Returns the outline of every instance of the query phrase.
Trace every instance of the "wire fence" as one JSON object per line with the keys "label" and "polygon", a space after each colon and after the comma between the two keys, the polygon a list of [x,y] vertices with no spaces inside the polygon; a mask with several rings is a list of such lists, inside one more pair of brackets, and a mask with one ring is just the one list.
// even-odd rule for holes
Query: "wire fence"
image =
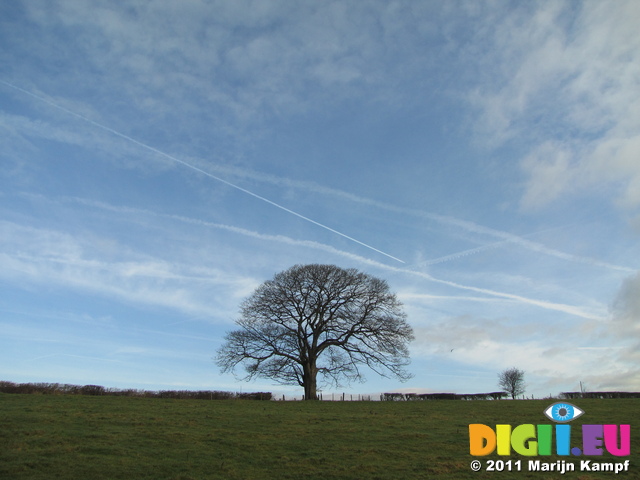
{"label": "wire fence", "polygon": [[[508,396],[506,392],[498,392],[467,394],[443,393],[401,393],[397,392],[391,393],[369,394],[328,393],[323,392],[318,394],[316,400],[323,401],[420,401],[443,400],[497,400],[505,398]],[[282,396],[274,395],[274,400],[287,401],[300,401],[305,400],[304,395],[283,395]]]}
{"label": "wire fence", "polygon": [[[382,399],[379,395],[364,394],[332,393],[318,393],[316,400],[321,401],[377,401]],[[304,395],[286,395],[284,394],[280,396],[274,396],[274,400],[285,401],[300,401],[305,400]]]}

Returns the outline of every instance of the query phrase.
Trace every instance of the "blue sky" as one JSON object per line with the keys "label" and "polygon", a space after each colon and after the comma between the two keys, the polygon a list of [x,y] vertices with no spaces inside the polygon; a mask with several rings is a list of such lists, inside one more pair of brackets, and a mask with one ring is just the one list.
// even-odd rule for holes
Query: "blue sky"
{"label": "blue sky", "polygon": [[525,370],[529,395],[543,396],[579,389],[580,381],[591,390],[640,390],[640,36],[637,32],[640,4],[634,1],[538,2],[430,2],[156,1],[147,3],[119,1],[4,1],[0,6],[0,379],[18,382],[42,381],[154,389],[210,389],[300,394],[300,387],[277,386],[261,379],[247,384],[220,372],[211,359],[238,315],[238,304],[261,283],[294,264],[328,263],[355,268],[385,279],[401,300],[417,336],[411,347],[413,379],[405,383],[368,374],[367,382],[325,392],[373,393],[394,391],[475,393],[497,390],[497,372],[513,366]]}

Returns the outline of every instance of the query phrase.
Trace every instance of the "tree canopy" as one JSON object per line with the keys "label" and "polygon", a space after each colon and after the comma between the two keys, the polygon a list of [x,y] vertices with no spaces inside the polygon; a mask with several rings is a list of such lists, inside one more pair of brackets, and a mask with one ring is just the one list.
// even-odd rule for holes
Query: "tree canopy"
{"label": "tree canopy", "polygon": [[515,367],[512,367],[499,373],[499,386],[505,390],[514,399],[525,392],[526,386],[524,380],[524,376],[525,372]]}
{"label": "tree canopy", "polygon": [[343,269],[333,265],[294,265],[257,288],[241,305],[241,317],[235,322],[240,328],[227,333],[224,343],[218,351],[216,361],[223,371],[233,371],[241,363],[246,371],[245,379],[261,377],[273,380],[280,384],[299,385],[304,388],[305,398],[311,400],[317,397],[318,374],[324,383],[339,385],[344,381],[363,380],[363,365],[381,375],[406,380],[411,376],[405,369],[409,362],[408,344],[413,338],[413,332],[400,303],[385,281],[353,269]]}

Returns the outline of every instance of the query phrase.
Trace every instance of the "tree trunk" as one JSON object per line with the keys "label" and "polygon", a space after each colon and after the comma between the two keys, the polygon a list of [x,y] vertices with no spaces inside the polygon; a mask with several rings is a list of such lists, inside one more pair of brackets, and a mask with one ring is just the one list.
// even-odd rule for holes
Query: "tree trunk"
{"label": "tree trunk", "polygon": [[317,373],[317,369],[315,365],[315,361],[303,366],[304,396],[304,400],[317,400],[317,386],[316,381]]}

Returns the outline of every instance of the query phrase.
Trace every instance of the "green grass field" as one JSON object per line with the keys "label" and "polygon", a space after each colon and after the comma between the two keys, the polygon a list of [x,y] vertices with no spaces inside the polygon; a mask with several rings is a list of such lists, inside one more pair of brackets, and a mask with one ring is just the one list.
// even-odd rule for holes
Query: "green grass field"
{"label": "green grass field", "polygon": [[[571,423],[579,442],[581,424],[631,424],[631,457],[588,457],[597,461],[616,462],[630,460],[630,472],[616,475],[611,472],[592,473],[578,472],[561,475],[526,471],[527,458],[514,454],[510,457],[477,457],[486,464],[487,459],[523,460],[522,472],[471,472],[470,462],[476,458],[469,455],[468,424],[473,423],[495,424],[552,423],[541,413],[552,402],[547,400],[493,401],[359,402],[286,402],[177,400],[122,397],[0,394],[0,478],[5,479],[306,479],[391,479],[582,478],[640,478],[640,444],[634,429],[640,405],[640,399],[592,400],[573,400],[586,414]],[[578,466],[582,457],[561,457]],[[559,456],[534,458],[555,463]]]}

